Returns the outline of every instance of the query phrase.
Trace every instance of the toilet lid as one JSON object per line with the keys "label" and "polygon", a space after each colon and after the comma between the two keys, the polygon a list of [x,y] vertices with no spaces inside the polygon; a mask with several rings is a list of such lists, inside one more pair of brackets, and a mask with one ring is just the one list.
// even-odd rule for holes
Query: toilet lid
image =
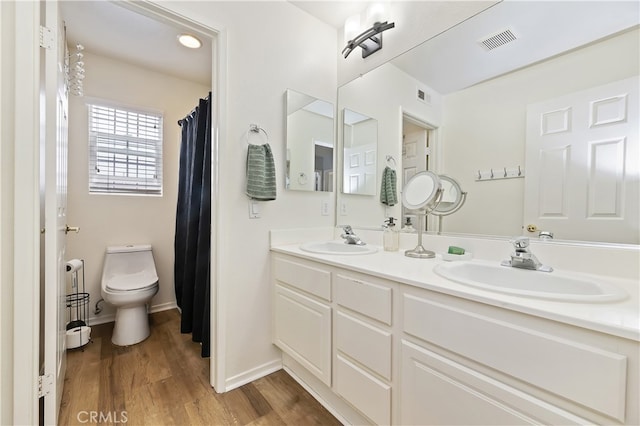
{"label": "toilet lid", "polygon": [[106,285],[108,289],[119,291],[128,291],[139,290],[154,286],[158,283],[158,278],[149,274],[130,274],[110,278]]}

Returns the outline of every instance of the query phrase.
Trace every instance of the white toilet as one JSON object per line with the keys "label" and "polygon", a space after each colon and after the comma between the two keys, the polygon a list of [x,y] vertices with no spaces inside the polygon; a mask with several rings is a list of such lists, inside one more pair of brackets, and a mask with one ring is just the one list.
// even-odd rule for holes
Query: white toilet
{"label": "white toilet", "polygon": [[147,304],[158,291],[159,286],[157,273],[150,245],[107,246],[101,284],[101,294],[105,301],[117,308],[115,323],[112,337],[112,341],[115,345],[124,346],[136,344],[146,339],[150,335],[147,310]]}

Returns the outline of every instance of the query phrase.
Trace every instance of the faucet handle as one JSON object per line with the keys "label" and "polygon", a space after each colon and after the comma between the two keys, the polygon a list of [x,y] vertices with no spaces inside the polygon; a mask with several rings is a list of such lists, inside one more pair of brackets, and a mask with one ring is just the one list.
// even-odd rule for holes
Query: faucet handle
{"label": "faucet handle", "polygon": [[517,237],[511,241],[516,249],[524,249],[528,247],[530,243],[529,238],[527,237]]}
{"label": "faucet handle", "polygon": [[349,235],[353,234],[353,231],[351,226],[349,225],[343,225],[340,227],[342,227],[345,233],[345,234]]}

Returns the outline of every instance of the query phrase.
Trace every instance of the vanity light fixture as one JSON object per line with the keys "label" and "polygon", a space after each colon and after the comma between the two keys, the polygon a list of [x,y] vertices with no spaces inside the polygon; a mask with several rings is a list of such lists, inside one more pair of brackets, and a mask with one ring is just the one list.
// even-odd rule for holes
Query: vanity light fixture
{"label": "vanity light fixture", "polygon": [[386,22],[375,22],[372,27],[366,30],[349,41],[347,43],[342,52],[343,53],[345,60],[356,47],[360,47],[362,50],[362,57],[365,58],[382,48],[382,32],[395,27],[394,22],[390,23]]}
{"label": "vanity light fixture", "polygon": [[202,46],[202,42],[196,37],[194,35],[188,34],[184,33],[186,34],[181,34],[177,37],[179,42],[184,46],[188,48],[195,49],[199,48]]}

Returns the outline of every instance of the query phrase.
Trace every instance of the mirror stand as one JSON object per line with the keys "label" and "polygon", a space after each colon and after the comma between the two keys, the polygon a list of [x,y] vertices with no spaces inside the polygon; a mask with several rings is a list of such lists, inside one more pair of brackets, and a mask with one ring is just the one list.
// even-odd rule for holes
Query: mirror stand
{"label": "mirror stand", "polygon": [[422,240],[424,225],[424,220],[428,213],[424,213],[417,213],[416,215],[418,219],[418,226],[417,230],[418,234],[418,244],[414,249],[405,251],[405,256],[415,258],[435,258],[435,252],[425,249],[422,244]]}

